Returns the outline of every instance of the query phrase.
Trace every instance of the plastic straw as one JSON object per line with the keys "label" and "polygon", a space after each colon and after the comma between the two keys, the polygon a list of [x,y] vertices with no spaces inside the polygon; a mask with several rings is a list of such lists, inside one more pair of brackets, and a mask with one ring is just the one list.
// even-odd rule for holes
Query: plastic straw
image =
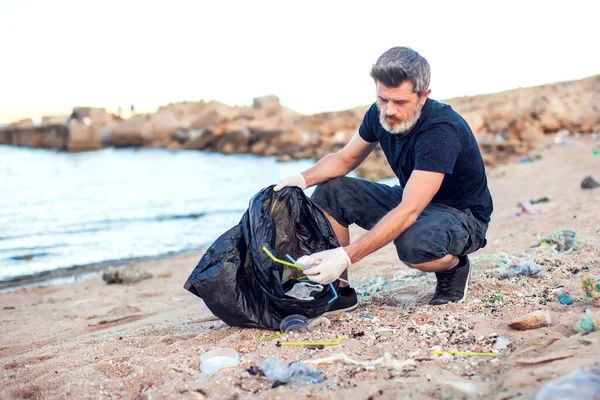
{"label": "plastic straw", "polygon": [[281,344],[285,346],[334,346],[339,344],[342,340],[346,338],[346,337],[347,336],[343,335],[336,340],[331,342],[282,342]]}
{"label": "plastic straw", "polygon": [[282,264],[285,265],[296,268],[301,270],[305,270],[306,268],[301,267],[295,264],[293,264],[287,261],[276,258],[264,245],[262,248],[269,257],[274,261]]}

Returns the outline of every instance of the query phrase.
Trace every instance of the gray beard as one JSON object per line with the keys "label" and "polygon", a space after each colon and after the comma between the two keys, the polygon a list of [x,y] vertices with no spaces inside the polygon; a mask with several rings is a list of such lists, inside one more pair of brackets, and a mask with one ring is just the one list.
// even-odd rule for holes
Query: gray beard
{"label": "gray beard", "polygon": [[383,128],[387,131],[392,134],[399,135],[404,135],[408,134],[413,127],[414,127],[421,115],[422,106],[419,106],[414,117],[407,121],[399,124],[392,128],[392,127],[385,119],[385,114],[379,108],[380,114],[379,121]]}

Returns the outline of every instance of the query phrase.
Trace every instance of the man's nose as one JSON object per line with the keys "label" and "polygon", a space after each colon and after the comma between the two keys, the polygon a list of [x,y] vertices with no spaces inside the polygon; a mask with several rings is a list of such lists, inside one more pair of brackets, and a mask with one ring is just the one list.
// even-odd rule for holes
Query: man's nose
{"label": "man's nose", "polygon": [[390,102],[387,103],[386,113],[391,116],[395,114],[395,107],[394,103],[390,101]]}

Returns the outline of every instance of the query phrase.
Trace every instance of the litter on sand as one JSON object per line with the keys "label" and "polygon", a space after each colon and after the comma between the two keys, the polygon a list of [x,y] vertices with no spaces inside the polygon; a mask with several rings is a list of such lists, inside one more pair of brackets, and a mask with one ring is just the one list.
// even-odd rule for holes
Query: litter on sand
{"label": "litter on sand", "polygon": [[386,352],[383,356],[373,360],[363,361],[352,359],[343,353],[337,353],[324,358],[309,360],[304,362],[314,364],[316,365],[340,362],[345,364],[358,365],[368,369],[374,369],[377,367],[401,370],[409,367],[413,367],[417,364],[413,359],[405,360],[398,360],[393,358],[391,354]]}
{"label": "litter on sand", "polygon": [[309,341],[297,342],[282,342],[281,344],[285,346],[294,346],[307,347],[328,346],[335,346],[339,344],[342,340],[346,338],[346,336],[342,334],[337,340],[328,342],[322,341],[324,342],[313,342]]}

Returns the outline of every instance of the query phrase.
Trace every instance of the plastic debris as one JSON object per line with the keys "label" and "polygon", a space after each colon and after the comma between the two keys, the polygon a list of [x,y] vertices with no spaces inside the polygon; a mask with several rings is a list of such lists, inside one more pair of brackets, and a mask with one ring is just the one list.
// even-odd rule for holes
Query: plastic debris
{"label": "plastic debris", "polygon": [[289,291],[285,293],[288,296],[293,297],[299,300],[314,300],[314,298],[311,294],[314,292],[320,292],[323,290],[323,286],[319,284],[316,284],[308,282],[299,282],[292,287]]}
{"label": "plastic debris", "polygon": [[278,381],[284,383],[292,382],[299,386],[319,383],[323,381],[323,375],[316,366],[308,363],[296,362],[289,365],[279,358],[275,357],[270,357],[263,361],[261,367],[265,375],[269,380]]}
{"label": "plastic debris", "polygon": [[337,340],[328,342],[322,341],[324,342],[312,342],[308,341],[298,342],[282,342],[282,345],[287,346],[311,347],[315,347],[334,346],[338,345],[342,340],[346,338],[346,336],[342,334]]}
{"label": "plastic debris", "polygon": [[356,290],[358,296],[371,296],[376,293],[380,292],[384,287],[388,285],[388,281],[380,277],[371,279],[367,284],[362,285]]}
{"label": "plastic debris", "polygon": [[542,275],[546,272],[545,268],[535,262],[535,255],[529,255],[529,259],[519,258],[519,265],[514,265],[508,256],[505,258],[500,257],[500,263],[497,263],[498,268],[495,272],[496,276],[501,279],[507,279],[518,276],[523,276],[538,277]]}
{"label": "plastic debris", "polygon": [[587,299],[592,299],[592,304],[596,307],[600,307],[600,278],[596,278],[590,276],[586,277],[583,277],[581,281],[581,286],[584,293]]}
{"label": "plastic debris", "polygon": [[529,200],[529,201],[531,204],[546,203],[550,201],[548,197],[541,197],[543,198],[533,199]]}
{"label": "plastic debris", "polygon": [[215,373],[224,368],[237,367],[240,363],[239,354],[235,349],[229,348],[218,348],[204,353],[201,357],[201,371],[205,373],[211,374]]}
{"label": "plastic debris", "polygon": [[573,330],[579,333],[586,334],[591,332],[595,330],[596,325],[599,325],[595,315],[588,310],[587,309],[581,317],[580,320],[573,325]]}
{"label": "plastic debris", "polygon": [[495,347],[497,351],[505,350],[510,345],[511,341],[507,338],[499,336],[498,338],[497,336]]}
{"label": "plastic debris", "polygon": [[325,328],[329,328],[331,326],[331,322],[327,317],[323,316],[320,316],[312,320],[308,323],[309,328],[314,329],[321,326]]}
{"label": "plastic debris", "polygon": [[545,247],[551,247],[555,251],[562,253],[568,253],[574,250],[576,242],[577,236],[577,231],[570,229],[561,229],[548,236],[541,238],[538,243],[530,247],[544,248]]}
{"label": "plastic debris", "polygon": [[537,209],[535,209],[529,201],[521,201],[518,206],[520,209],[518,212],[513,215],[513,217],[517,217],[523,215],[536,215],[540,213]]}
{"label": "plastic debris", "polygon": [[564,293],[558,296],[558,298],[559,302],[564,305],[569,305],[573,303],[573,301],[568,294],[569,293]]}
{"label": "plastic debris", "polygon": [[305,333],[312,331],[309,325],[309,319],[302,315],[295,314],[285,317],[280,323],[280,331],[283,333],[288,333],[293,331]]}
{"label": "plastic debris", "polygon": [[343,353],[337,353],[325,358],[307,360],[306,363],[317,364],[315,365],[339,362],[352,365],[358,365],[368,369],[374,369],[377,367],[401,370],[409,367],[413,367],[417,364],[413,359],[405,360],[398,360],[392,357],[391,354],[386,352],[383,356],[374,360],[362,361],[352,359]]}
{"label": "plastic debris", "polygon": [[573,371],[568,375],[558,379],[551,381],[543,386],[537,394],[534,400],[560,400],[564,399],[579,400],[591,400],[600,398],[600,367],[596,367],[592,369],[584,369]]}

